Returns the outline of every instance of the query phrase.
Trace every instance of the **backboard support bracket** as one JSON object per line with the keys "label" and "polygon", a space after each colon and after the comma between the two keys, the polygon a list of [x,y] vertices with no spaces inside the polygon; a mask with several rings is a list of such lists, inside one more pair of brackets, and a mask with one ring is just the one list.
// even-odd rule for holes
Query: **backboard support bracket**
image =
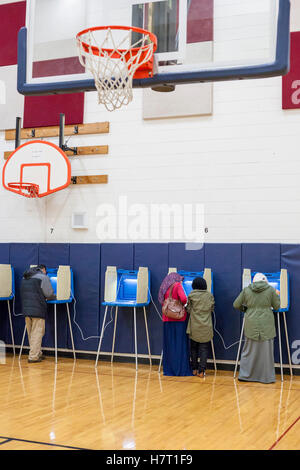
{"label": "backboard support bracket", "polygon": [[15,149],[20,146],[21,138],[20,139],[21,131],[21,117],[16,117],[16,125],[15,142]]}
{"label": "backboard support bracket", "polygon": [[[60,118],[59,137],[59,146],[64,152],[69,151],[73,153],[73,155],[77,155],[78,154],[78,150],[77,147],[75,147],[71,148],[64,144],[64,133],[65,121],[65,117],[64,113],[60,113]],[[78,134],[78,126],[75,126],[75,128],[77,128],[74,133],[77,134]]]}

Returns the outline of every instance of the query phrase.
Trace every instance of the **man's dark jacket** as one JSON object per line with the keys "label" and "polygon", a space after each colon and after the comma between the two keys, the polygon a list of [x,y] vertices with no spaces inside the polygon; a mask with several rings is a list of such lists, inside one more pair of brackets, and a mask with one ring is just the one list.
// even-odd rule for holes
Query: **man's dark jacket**
{"label": "man's dark jacket", "polygon": [[41,318],[45,319],[47,311],[47,306],[46,299],[50,300],[55,298],[49,277],[37,268],[31,268],[24,273],[20,289],[22,305],[22,315],[37,318]]}

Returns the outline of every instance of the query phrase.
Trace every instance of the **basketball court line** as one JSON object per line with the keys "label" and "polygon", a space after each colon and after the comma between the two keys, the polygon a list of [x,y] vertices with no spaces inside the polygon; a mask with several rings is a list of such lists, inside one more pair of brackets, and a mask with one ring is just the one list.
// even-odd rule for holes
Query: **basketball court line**
{"label": "basketball court line", "polygon": [[295,425],[300,419],[300,416],[298,416],[298,418],[284,431],[281,435],[272,445],[268,450],[273,450],[275,447],[287,434]]}
{"label": "basketball court line", "polygon": [[9,442],[13,441],[36,444],[47,446],[56,447],[67,449],[78,450],[90,450],[90,449],[78,447],[64,445],[60,444],[56,444],[47,442],[42,442],[38,441],[30,440],[15,438],[0,436],[0,439],[4,439],[4,441],[0,442],[0,446]]}
{"label": "basketball court line", "polygon": [[8,438],[0,442],[0,446],[7,443],[12,441],[12,439],[10,438]]}
{"label": "basketball court line", "polygon": [[[14,445],[11,441],[15,441],[20,443],[24,442],[24,446],[27,442],[27,446],[32,445],[48,446],[57,449],[62,448],[74,450],[93,450],[91,449],[57,444],[24,439],[20,439],[4,436],[0,436],[0,449],[4,451],[7,443],[10,447]],[[173,383],[192,384],[199,383],[199,390],[202,385],[209,385],[210,387],[214,385],[221,385],[227,387],[232,387],[232,383],[227,383],[223,379],[221,383],[216,384],[210,381],[205,381],[193,380],[193,377],[183,378],[185,380],[182,380],[170,377],[164,377],[168,380],[162,380],[166,386],[167,382]],[[295,425],[300,419],[300,415],[279,437],[270,448],[267,443],[265,450],[272,450]],[[253,384],[243,384],[238,390],[244,389],[249,386],[253,390],[261,389],[259,390],[275,390],[279,391],[279,388],[272,386],[271,388],[269,385],[265,386]],[[115,374],[115,378],[124,379],[130,379],[131,375],[128,369],[128,374],[123,372],[123,373]],[[110,370],[102,370],[99,374],[108,377],[110,376]],[[144,372],[138,376],[143,382],[149,378],[147,373],[146,377]],[[91,371],[85,370],[77,370],[77,373],[82,374],[86,376]],[[47,363],[47,372],[51,371],[50,363]],[[214,378],[214,374],[210,375],[206,378]],[[299,392],[300,390],[293,388],[293,390]],[[44,361],[43,365],[46,365]]]}

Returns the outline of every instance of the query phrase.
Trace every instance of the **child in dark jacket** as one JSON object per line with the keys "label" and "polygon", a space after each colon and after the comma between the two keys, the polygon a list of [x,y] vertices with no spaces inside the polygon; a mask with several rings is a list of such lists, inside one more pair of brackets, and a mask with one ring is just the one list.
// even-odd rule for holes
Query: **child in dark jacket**
{"label": "child in dark jacket", "polygon": [[[212,312],[214,308],[214,297],[211,293],[207,291],[207,285],[205,279],[198,277],[193,280],[192,286],[192,290],[188,296],[188,300],[186,309],[189,314],[189,319],[187,329],[187,334],[189,335],[191,344],[191,358],[193,374],[204,378],[206,367],[210,342],[213,336]],[[198,364],[198,359],[200,356],[199,367]]]}

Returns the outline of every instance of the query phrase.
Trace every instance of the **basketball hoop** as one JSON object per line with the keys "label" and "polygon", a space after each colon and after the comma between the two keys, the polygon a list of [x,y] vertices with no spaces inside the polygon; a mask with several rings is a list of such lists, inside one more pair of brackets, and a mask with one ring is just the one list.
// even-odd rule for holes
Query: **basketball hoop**
{"label": "basketball hoop", "polygon": [[43,141],[38,139],[36,140],[27,142],[21,145],[14,150],[4,164],[2,172],[2,184],[5,189],[28,198],[41,198],[66,188],[71,184],[71,165],[67,156],[58,146],[51,142]]}
{"label": "basketball hoop", "polygon": [[[104,105],[108,111],[112,111],[130,103],[133,97],[132,90],[132,82],[133,78],[140,78],[151,77],[153,74],[153,55],[157,47],[157,39],[155,35],[148,31],[140,28],[124,26],[101,26],[99,27],[91,27],[80,32],[76,35],[80,63],[90,71],[94,78],[98,94],[98,103]],[[133,33],[139,38],[133,43],[132,37]]]}
{"label": "basketball hoop", "polygon": [[7,184],[9,188],[17,189],[19,194],[26,197],[31,198],[35,198],[39,197],[39,185],[31,183],[19,182],[12,182]]}

